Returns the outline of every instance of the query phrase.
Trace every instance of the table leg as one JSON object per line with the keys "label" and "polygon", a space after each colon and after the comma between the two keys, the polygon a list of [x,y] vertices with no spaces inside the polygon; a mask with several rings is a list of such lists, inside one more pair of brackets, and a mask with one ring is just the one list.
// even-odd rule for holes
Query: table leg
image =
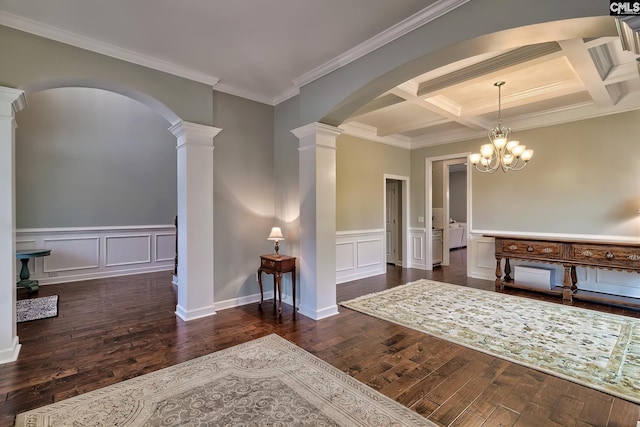
{"label": "table leg", "polygon": [[278,272],[276,273],[275,274],[275,280],[277,288],[278,300],[278,314],[281,315],[282,313],[282,290],[281,281],[282,273]]}
{"label": "table leg", "polygon": [[505,268],[504,270],[505,274],[504,281],[507,282],[513,282],[513,280],[510,275],[511,273],[510,259],[509,258],[505,258]]}
{"label": "table leg", "polygon": [[296,271],[295,267],[294,267],[291,273],[292,273],[292,283],[293,303],[293,312],[294,318],[296,315]]}
{"label": "table leg", "polygon": [[20,258],[21,263],[20,280],[17,284],[18,287],[22,287],[28,290],[29,294],[37,292],[39,288],[39,282],[36,280],[30,280],[30,272],[28,267],[28,263],[30,258]]}
{"label": "table leg", "polygon": [[28,266],[29,258],[24,258],[20,260],[21,262],[21,266],[20,277],[21,281],[26,281],[30,278],[30,274]]}
{"label": "table leg", "polygon": [[568,265],[564,265],[563,289],[562,290],[563,297],[563,301],[572,302],[573,291],[572,288],[574,284],[572,280],[572,266]]}
{"label": "table leg", "polygon": [[495,274],[496,278],[495,283],[495,289],[498,290],[503,290],[502,275],[501,262],[502,258],[498,256],[496,256],[496,265]]}
{"label": "table leg", "polygon": [[260,299],[259,308],[262,308],[263,300],[263,293],[262,278],[261,280],[262,274],[262,268],[259,268],[257,272],[257,275],[260,292]]}

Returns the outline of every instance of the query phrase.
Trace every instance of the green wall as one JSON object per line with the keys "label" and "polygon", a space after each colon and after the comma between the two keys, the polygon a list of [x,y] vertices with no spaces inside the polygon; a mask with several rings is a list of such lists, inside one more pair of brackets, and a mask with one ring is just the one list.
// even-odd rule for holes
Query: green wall
{"label": "green wall", "polygon": [[[474,230],[602,235],[638,237],[640,231],[637,210],[640,206],[640,145],[636,142],[640,131],[640,110],[620,114],[529,130],[517,131],[518,140],[535,150],[534,158],[524,170],[516,172],[487,174],[472,171],[472,225]],[[425,158],[475,151],[485,142],[485,138],[413,150],[411,156],[412,197],[411,212],[411,226],[418,226],[417,217],[424,215],[425,182],[424,178]]]}
{"label": "green wall", "polygon": [[336,173],[336,227],[337,231],[376,229],[384,228],[384,174],[404,176],[409,176],[409,164],[410,154],[408,150],[378,143],[348,135],[340,135],[337,140]]}

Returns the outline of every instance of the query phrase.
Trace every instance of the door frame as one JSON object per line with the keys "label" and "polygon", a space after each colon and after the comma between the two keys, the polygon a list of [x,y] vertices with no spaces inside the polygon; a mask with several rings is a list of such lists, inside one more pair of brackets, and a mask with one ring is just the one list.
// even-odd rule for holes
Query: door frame
{"label": "door frame", "polygon": [[383,233],[383,242],[384,268],[385,274],[387,269],[386,256],[386,197],[386,183],[387,179],[401,181],[401,189],[400,193],[402,199],[401,203],[402,209],[402,229],[399,234],[401,241],[400,247],[402,247],[402,268],[411,268],[411,258],[409,250],[409,226],[410,214],[409,210],[410,204],[410,178],[407,176],[403,176],[391,174],[383,174],[383,183],[382,187],[383,203],[382,209],[383,211],[383,219],[382,223]]}
{"label": "door frame", "polygon": [[[386,179],[385,182],[385,194],[387,194],[387,198],[385,200],[385,213],[388,213],[385,217],[385,236],[389,236],[389,229],[391,229],[392,242],[393,248],[393,253],[390,255],[388,251],[389,247],[388,248],[389,243],[388,238],[385,242],[386,262],[388,264],[398,265],[399,260],[398,256],[398,252],[402,252],[402,249],[398,243],[401,245],[402,239],[401,233],[397,226],[402,223],[402,219],[398,217],[399,208],[398,199],[398,195],[401,195],[402,182],[396,180]],[[388,221],[393,218],[389,218],[388,214],[391,214],[397,221],[389,227]],[[388,196],[390,188],[394,190],[393,194],[395,195],[394,200],[390,200]],[[391,206],[391,210],[387,208]]]}
{"label": "door frame", "polygon": [[[433,218],[432,220],[433,202],[433,162],[452,160],[462,158],[467,159],[471,152],[463,152],[441,156],[425,157],[425,236],[426,270],[433,270],[433,257],[432,236]],[[471,163],[467,161],[467,220],[468,226],[467,233],[469,233],[471,222],[472,213],[471,200],[472,176]],[[448,231],[445,238],[445,231],[443,226],[443,240],[448,237]],[[469,267],[467,264],[467,276],[469,276]],[[445,259],[445,255],[443,250],[443,266]],[[447,255],[447,263],[449,260],[448,253]]]}

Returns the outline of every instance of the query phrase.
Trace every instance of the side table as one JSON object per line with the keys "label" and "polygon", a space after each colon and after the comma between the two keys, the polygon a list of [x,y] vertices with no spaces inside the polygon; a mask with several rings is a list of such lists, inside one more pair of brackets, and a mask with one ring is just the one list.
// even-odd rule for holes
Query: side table
{"label": "side table", "polygon": [[17,287],[22,287],[27,289],[30,294],[38,291],[39,287],[39,282],[36,280],[30,280],[30,274],[28,266],[29,259],[33,258],[46,256],[50,255],[51,251],[50,249],[30,249],[26,250],[16,250],[16,259],[20,260],[22,265],[20,273],[20,280],[17,284]]}
{"label": "side table", "polygon": [[260,256],[261,260],[260,266],[257,272],[258,281],[261,297],[259,307],[261,308],[263,301],[263,296],[262,273],[274,274],[274,310],[275,308],[276,296],[278,299],[278,314],[281,315],[282,311],[282,293],[281,278],[284,273],[291,273],[292,277],[293,309],[294,316],[296,312],[296,264],[295,266],[296,257],[284,255],[269,254]]}

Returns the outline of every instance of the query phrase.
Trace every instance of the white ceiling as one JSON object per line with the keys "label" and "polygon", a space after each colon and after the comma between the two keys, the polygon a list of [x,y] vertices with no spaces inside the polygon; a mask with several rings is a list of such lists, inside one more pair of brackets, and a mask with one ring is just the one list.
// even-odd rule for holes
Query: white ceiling
{"label": "white ceiling", "polygon": [[[273,105],[296,94],[300,87],[470,0],[231,0],[0,0],[0,25],[5,25],[212,85],[219,90]],[[619,37],[604,37],[587,40],[563,40],[470,58],[418,76],[380,96],[341,125],[347,132],[396,145],[412,148],[480,137],[497,123],[498,91],[493,84],[499,80],[507,82],[502,88],[502,121],[515,131],[636,109],[640,109],[640,77],[635,54],[621,50]]]}

